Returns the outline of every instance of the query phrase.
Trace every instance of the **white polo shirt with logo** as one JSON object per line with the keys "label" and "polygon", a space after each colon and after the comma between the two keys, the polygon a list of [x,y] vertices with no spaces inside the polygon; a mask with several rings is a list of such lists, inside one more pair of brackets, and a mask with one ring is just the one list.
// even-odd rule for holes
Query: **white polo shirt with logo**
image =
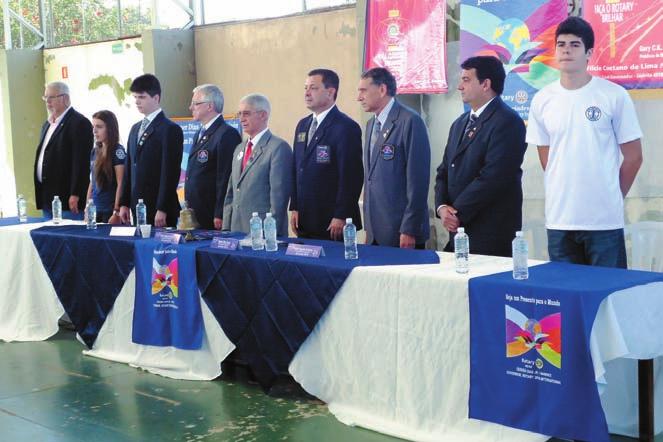
{"label": "white polo shirt with logo", "polygon": [[530,108],[526,139],[528,143],[550,147],[547,166],[544,175],[546,228],[556,230],[612,230],[624,227],[623,200],[619,179],[619,171],[623,158],[619,145],[641,138],[642,134],[632,100],[624,88],[607,80],[593,76],[589,83],[581,88],[573,90],[565,89],[558,81],[543,88],[535,95]]}

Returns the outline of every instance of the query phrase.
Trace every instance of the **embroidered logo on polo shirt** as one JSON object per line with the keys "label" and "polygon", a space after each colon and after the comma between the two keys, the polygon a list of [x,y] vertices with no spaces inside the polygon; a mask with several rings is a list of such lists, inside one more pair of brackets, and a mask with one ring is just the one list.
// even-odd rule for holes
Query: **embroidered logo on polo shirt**
{"label": "embroidered logo on polo shirt", "polygon": [[586,109],[585,114],[586,118],[590,121],[598,121],[601,117],[602,113],[600,109],[598,107],[594,106],[590,106],[590,107]]}

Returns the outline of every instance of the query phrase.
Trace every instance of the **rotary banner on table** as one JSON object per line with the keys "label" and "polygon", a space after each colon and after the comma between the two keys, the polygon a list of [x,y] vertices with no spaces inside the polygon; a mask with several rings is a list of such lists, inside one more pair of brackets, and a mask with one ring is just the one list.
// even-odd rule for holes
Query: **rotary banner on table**
{"label": "rotary banner on table", "polygon": [[663,2],[659,0],[585,0],[583,4],[583,16],[593,27],[595,34],[595,45],[589,68],[592,74],[615,82],[629,89],[663,88]]}
{"label": "rotary banner on table", "polygon": [[446,70],[446,0],[368,0],[367,7],[366,34],[364,68],[369,69],[375,67],[387,67],[397,79],[398,93],[405,94],[428,93],[445,93],[448,89]]}
{"label": "rotary banner on table", "polygon": [[196,350],[201,347],[204,333],[200,300],[197,284],[196,271],[195,247],[158,243],[151,241],[137,241],[135,246],[136,284],[132,338],[133,343],[157,346],[171,346],[182,349]]}
{"label": "rotary banner on table", "polygon": [[523,119],[527,119],[532,98],[538,90],[559,78],[559,72],[554,58],[555,52],[555,41],[554,36],[557,25],[567,17],[567,0],[462,0],[461,9],[460,58],[461,62],[472,56],[483,55],[491,55],[501,59],[507,75],[502,98],[505,103],[515,110]]}

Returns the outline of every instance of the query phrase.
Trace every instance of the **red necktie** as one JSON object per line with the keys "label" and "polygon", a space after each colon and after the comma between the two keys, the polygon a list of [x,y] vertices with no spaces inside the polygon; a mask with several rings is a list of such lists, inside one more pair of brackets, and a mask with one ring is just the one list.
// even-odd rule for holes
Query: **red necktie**
{"label": "red necktie", "polygon": [[252,152],[252,147],[253,145],[251,141],[248,141],[245,152],[243,157],[241,170],[244,171],[245,167],[248,162]]}

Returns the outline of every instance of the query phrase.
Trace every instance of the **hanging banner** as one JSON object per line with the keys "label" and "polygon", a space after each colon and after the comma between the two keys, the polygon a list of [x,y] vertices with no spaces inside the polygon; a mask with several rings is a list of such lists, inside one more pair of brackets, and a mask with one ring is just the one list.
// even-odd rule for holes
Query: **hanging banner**
{"label": "hanging banner", "polygon": [[502,100],[517,112],[525,121],[528,116],[531,100],[536,92],[548,84],[559,79],[559,71],[554,58],[555,52],[555,31],[558,24],[568,16],[566,0],[461,0],[460,63],[470,57],[480,55],[491,55],[501,59],[507,75]]}
{"label": "hanging banner", "polygon": [[594,75],[599,76],[619,84],[628,89],[663,88],[663,3],[659,0],[583,0],[583,17],[592,25],[595,35],[594,51],[590,61],[589,71]]}
{"label": "hanging banner", "polygon": [[448,89],[446,70],[446,0],[368,0],[366,28],[364,68],[383,67],[388,68],[397,79],[398,93],[403,94],[432,93],[445,93]]}

